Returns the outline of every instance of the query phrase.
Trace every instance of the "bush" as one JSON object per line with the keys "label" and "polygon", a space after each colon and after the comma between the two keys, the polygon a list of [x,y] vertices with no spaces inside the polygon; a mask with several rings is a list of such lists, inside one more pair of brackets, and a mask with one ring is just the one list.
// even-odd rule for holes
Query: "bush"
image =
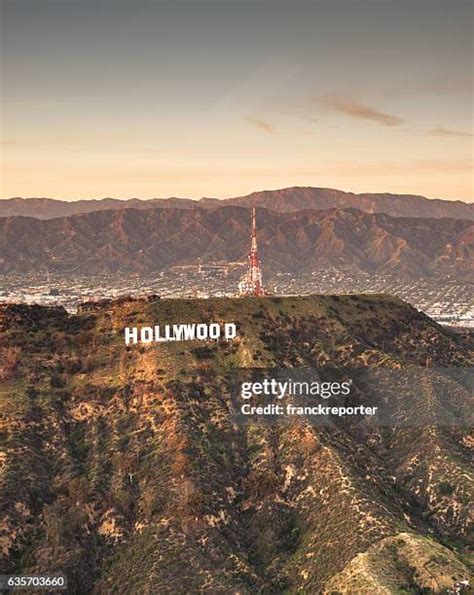
{"label": "bush", "polygon": [[65,386],[65,382],[59,374],[53,373],[50,380],[50,384],[52,388],[61,388]]}
{"label": "bush", "polygon": [[191,352],[195,354],[197,358],[201,360],[206,359],[210,359],[216,356],[213,350],[209,347],[205,346],[206,347],[201,347],[193,349]]}
{"label": "bush", "polygon": [[450,482],[446,481],[442,481],[438,486],[438,493],[443,496],[448,496],[452,494],[454,490],[454,487]]}

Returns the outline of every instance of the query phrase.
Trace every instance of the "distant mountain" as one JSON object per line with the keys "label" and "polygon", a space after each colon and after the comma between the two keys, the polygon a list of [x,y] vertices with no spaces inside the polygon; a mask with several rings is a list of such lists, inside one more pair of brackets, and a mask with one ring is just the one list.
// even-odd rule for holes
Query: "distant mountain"
{"label": "distant mountain", "polygon": [[183,208],[193,208],[198,205],[195,200],[184,198],[178,198],[154,199],[144,200],[136,198],[125,200],[110,198],[70,201],[59,200],[48,198],[26,198],[16,197],[0,201],[0,217],[19,216],[26,216],[44,220],[84,213],[116,209],[132,208],[141,209],[148,209],[155,206]]}
{"label": "distant mountain", "polygon": [[293,187],[279,190],[256,192],[246,196],[222,199],[210,198],[203,198],[198,201],[187,198],[157,198],[146,200],[135,198],[127,200],[108,198],[93,200],[63,201],[46,198],[13,198],[0,201],[0,216],[29,216],[41,219],[46,219],[96,211],[127,208],[147,209],[151,207],[193,208],[198,207],[212,208],[228,204],[246,206],[253,204],[283,212],[291,212],[304,209],[323,210],[335,207],[344,209],[351,207],[370,213],[384,213],[397,217],[454,218],[474,220],[474,205],[462,202],[437,199],[428,199],[422,196],[389,194],[356,194],[333,189],[305,187]]}
{"label": "distant mountain", "polygon": [[333,189],[305,187],[294,187],[279,190],[256,192],[246,196],[226,199],[226,203],[248,206],[254,204],[279,211],[288,212],[304,209],[324,210],[335,207],[344,209],[351,207],[370,213],[385,213],[395,217],[452,218],[467,219],[474,220],[474,203],[469,204],[461,201],[453,201],[437,199],[428,199],[422,196],[412,195],[402,195],[386,193],[372,193],[357,194]]}
{"label": "distant mountain", "polygon": [[[43,221],[34,218],[16,217],[0,218],[0,272],[50,271],[76,273],[128,272],[144,273],[160,271],[176,264],[194,263],[199,256],[203,263],[216,260],[232,261],[245,259],[248,249],[249,209],[230,205],[214,209],[197,208],[192,210],[175,208],[139,210],[133,209],[111,210]],[[259,246],[265,273],[286,272],[309,272],[328,265],[372,272],[394,272],[412,278],[422,275],[450,274],[462,279],[473,278],[474,240],[474,224],[470,221],[451,219],[396,218],[383,214],[369,214],[353,209],[342,210],[333,208],[325,211],[305,210],[287,213],[258,208]]]}
{"label": "distant mountain", "polygon": [[[472,434],[469,427],[472,398],[467,381],[473,361],[468,338],[442,328],[400,300],[383,295],[290,298],[182,300],[123,300],[95,305],[70,316],[62,308],[16,305],[0,306],[0,417],[2,421],[2,480],[0,484],[2,519],[0,562],[4,573],[19,575],[65,573],[70,594],[303,594],[386,595],[460,593],[453,585],[473,579],[469,564],[469,542],[472,537]],[[235,422],[242,401],[235,397],[240,380],[253,378],[249,365],[293,376],[302,365],[327,379],[324,363],[330,362],[331,378],[351,378],[356,401],[370,390],[370,404],[377,407],[396,400],[400,422],[385,428],[367,418],[363,424],[351,418],[323,426],[301,416],[270,424],[255,416],[247,424]],[[201,321],[239,321],[236,341],[178,342],[126,347],[122,337],[124,326],[141,326],[145,322],[159,325]],[[366,379],[380,375],[387,380],[375,394]],[[323,401],[314,395],[296,402],[316,406]],[[413,427],[403,419],[417,420]]]}

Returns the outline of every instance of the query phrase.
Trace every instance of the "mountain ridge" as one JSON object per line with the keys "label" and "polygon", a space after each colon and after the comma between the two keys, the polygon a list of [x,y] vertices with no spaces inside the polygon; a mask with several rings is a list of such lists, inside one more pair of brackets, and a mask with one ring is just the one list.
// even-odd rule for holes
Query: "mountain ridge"
{"label": "mountain ridge", "polygon": [[458,200],[430,199],[419,195],[384,193],[355,193],[329,188],[307,187],[291,187],[282,189],[261,191],[242,196],[219,199],[206,197],[199,199],[180,198],[176,197],[144,199],[137,198],[123,199],[108,198],[96,199],[81,199],[73,201],[45,198],[25,198],[17,197],[0,200],[0,216],[14,216],[18,215],[31,216],[42,219],[46,219],[86,212],[92,212],[109,209],[161,207],[191,208],[200,207],[212,208],[231,204],[249,206],[253,203],[257,205],[285,212],[309,208],[315,210],[323,210],[334,207],[346,208],[353,207],[366,212],[382,212],[393,216],[397,216],[474,219],[474,203],[468,203]]}
{"label": "mountain ridge", "polygon": [[[121,209],[82,214],[46,220],[24,217],[0,218],[0,272],[28,272],[34,270],[70,273],[79,272],[116,272],[144,274],[164,270],[174,265],[216,261],[245,261],[248,249],[249,211],[246,207],[230,205],[214,209]],[[394,218],[385,214],[370,214],[354,209],[303,210],[286,213],[258,207],[257,212],[260,254],[265,274],[309,272],[323,266],[342,266],[354,271],[381,272],[396,272],[411,278],[421,275],[449,274],[467,281],[471,278],[474,247],[474,226],[472,222],[453,219]]]}

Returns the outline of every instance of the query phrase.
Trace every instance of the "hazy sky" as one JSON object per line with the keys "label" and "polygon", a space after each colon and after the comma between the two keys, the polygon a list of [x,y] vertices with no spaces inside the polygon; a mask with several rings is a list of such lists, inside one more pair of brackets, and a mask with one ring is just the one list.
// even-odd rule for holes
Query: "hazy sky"
{"label": "hazy sky", "polygon": [[355,191],[417,193],[432,197],[473,200],[473,5],[471,0],[414,0],[238,1],[51,0],[1,0],[1,196],[48,196],[57,198],[190,196],[235,196],[253,191],[297,185],[326,186]]}

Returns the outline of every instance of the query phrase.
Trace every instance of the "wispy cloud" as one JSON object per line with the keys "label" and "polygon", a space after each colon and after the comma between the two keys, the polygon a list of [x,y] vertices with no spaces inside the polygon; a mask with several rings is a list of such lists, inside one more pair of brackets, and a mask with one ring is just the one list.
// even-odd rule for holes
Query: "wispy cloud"
{"label": "wispy cloud", "polygon": [[246,116],[245,119],[259,129],[269,134],[273,134],[276,132],[276,128],[271,124],[265,120],[261,118],[253,116]]}
{"label": "wispy cloud", "polygon": [[336,94],[328,94],[316,100],[328,109],[356,118],[373,121],[386,126],[397,126],[405,122],[402,118],[379,110],[353,98]]}
{"label": "wispy cloud", "polygon": [[461,131],[443,128],[444,127],[438,127],[430,130],[426,133],[432,136],[456,137],[468,138],[472,138],[474,135],[472,132]]}

